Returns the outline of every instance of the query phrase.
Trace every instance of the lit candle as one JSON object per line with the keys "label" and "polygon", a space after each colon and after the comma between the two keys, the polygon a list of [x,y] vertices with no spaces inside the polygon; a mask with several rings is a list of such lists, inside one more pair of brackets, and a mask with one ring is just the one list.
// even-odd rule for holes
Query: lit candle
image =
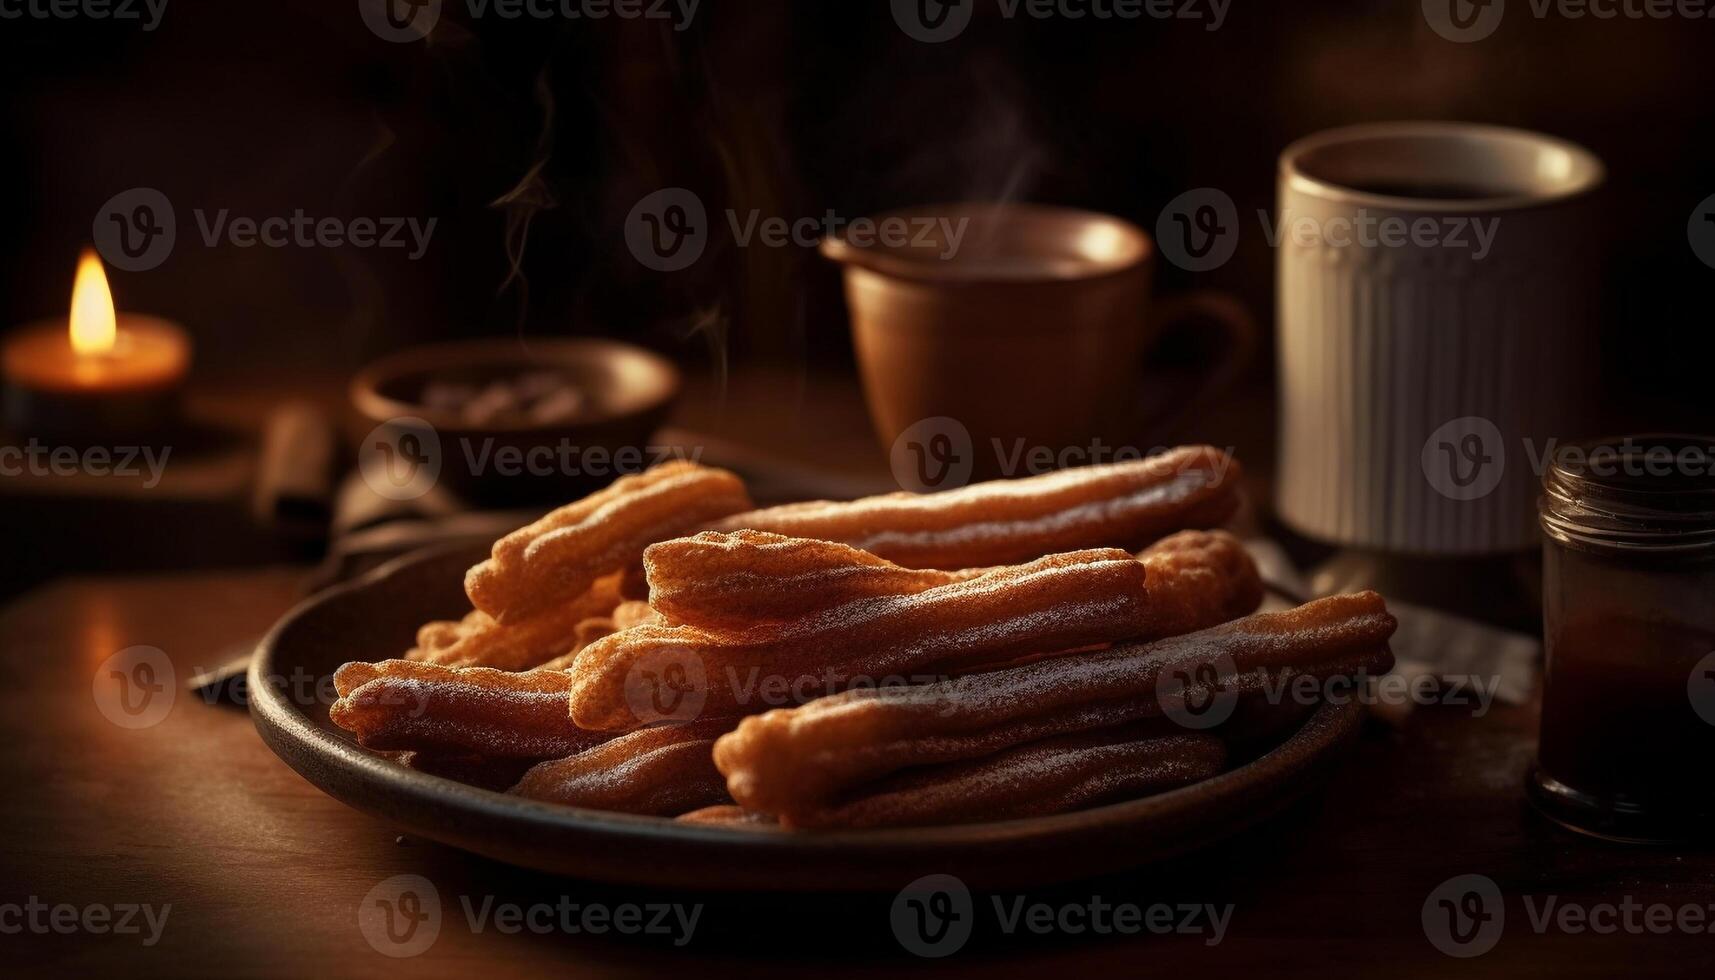
{"label": "lit candle", "polygon": [[22,433],[97,438],[158,431],[170,421],[190,362],[191,346],[187,334],[175,324],[159,318],[117,312],[101,262],[94,251],[86,249],[78,264],[69,318],[30,325],[7,337],[0,351],[0,368],[4,374],[6,418],[10,427]]}

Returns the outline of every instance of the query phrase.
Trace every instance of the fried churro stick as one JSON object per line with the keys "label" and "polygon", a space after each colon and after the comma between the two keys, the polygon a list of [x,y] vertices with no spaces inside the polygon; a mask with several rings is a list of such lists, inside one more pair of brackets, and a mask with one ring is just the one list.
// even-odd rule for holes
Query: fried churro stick
{"label": "fried churro stick", "polygon": [[613,610],[612,619],[617,629],[627,629],[637,625],[666,623],[665,619],[648,601],[638,600],[627,600]]}
{"label": "fried churro stick", "polygon": [[1146,567],[1149,599],[1148,624],[1139,639],[1157,639],[1194,632],[1255,612],[1263,598],[1263,588],[1258,568],[1239,540],[1226,532],[1189,530],[1170,535],[1137,555]]}
{"label": "fried churro stick", "polygon": [[729,801],[721,775],[715,770],[711,756],[713,740],[731,728],[730,722],[706,722],[650,728],[628,734],[569,757],[541,763],[529,770],[509,792],[523,797],[562,804],[638,814],[671,816]]}
{"label": "fried churro stick", "polygon": [[[1146,568],[1148,599],[1145,623],[1132,639],[1143,641],[1159,639],[1205,629],[1256,611],[1262,600],[1263,587],[1256,565],[1237,538],[1223,531],[1204,532],[1192,530],[1168,536],[1137,555]],[[1067,655],[1067,651],[1040,651],[1007,661],[978,664],[973,670],[988,670]]]}
{"label": "fried churro stick", "polygon": [[432,622],[419,629],[416,647],[407,652],[406,659],[448,666],[480,666],[513,671],[527,669],[580,649],[587,639],[581,641],[576,630],[584,621],[609,615],[620,603],[620,574],[616,573],[597,579],[585,593],[516,623],[502,624],[478,609],[457,623]]}
{"label": "fried churro stick", "polygon": [[857,828],[931,825],[1006,820],[1050,815],[1148,795],[1198,782],[1220,773],[1226,762],[1226,745],[1213,735],[1188,734],[1148,737],[1122,730],[1057,737],[1008,749],[984,758],[907,770],[863,787],[836,803],[796,813],[782,823],[791,828]]}
{"label": "fried churro stick", "polygon": [[1076,468],[1023,479],[993,481],[935,494],[894,493],[847,502],[819,501],[785,505],[731,516],[712,525],[717,530],[753,529],[797,537],[844,542],[905,567],[955,569],[1017,563],[1053,553],[1096,547],[1121,547],[1133,552],[1176,530],[1219,526],[1237,509],[1241,468],[1230,455],[1208,446],[1180,447],[1148,459]]}
{"label": "fried churro stick", "polygon": [[[646,716],[641,705],[684,703],[686,691],[660,691],[665,679],[691,677],[698,688],[690,693],[701,717],[731,717],[761,708],[757,682],[767,682],[796,701],[858,683],[998,660],[1042,650],[1066,650],[1136,635],[1145,618],[1145,568],[1128,553],[1109,548],[1049,556],[1025,565],[994,569],[976,577],[911,595],[859,599],[791,623],[760,626],[737,634],[718,634],[692,627],[642,625],[609,636],[580,651],[572,669],[571,715],[580,727],[619,732],[678,714]],[[639,690],[638,684],[657,685],[655,691]]]}
{"label": "fried churro stick", "polygon": [[607,739],[605,735],[578,729],[566,715],[566,699],[572,678],[556,671],[507,672],[488,668],[457,668],[393,659],[377,664],[357,662],[344,665],[333,675],[339,698],[330,709],[330,721],[357,736],[360,745],[377,750],[415,750],[431,755],[477,755],[493,758],[555,758],[584,750]]}
{"label": "fried churro stick", "polygon": [[516,783],[525,771],[539,761],[532,758],[494,758],[477,755],[436,755],[419,752],[403,752],[399,761],[406,767],[466,784],[501,792]]}
{"label": "fried churro stick", "polygon": [[627,600],[615,608],[610,616],[589,618],[579,623],[573,633],[575,643],[570,652],[541,664],[538,669],[555,670],[570,670],[575,662],[577,654],[585,647],[597,640],[632,626],[648,623],[664,623],[663,618],[650,607],[648,603],[640,600]]}
{"label": "fried churro stick", "polygon": [[654,544],[643,553],[651,604],[671,624],[737,632],[760,624],[800,618],[855,599],[912,594],[976,577],[987,569],[953,571],[908,569],[848,545],[741,529],[730,533],[707,532]]}
{"label": "fried churro stick", "polygon": [[1368,592],[1322,599],[1282,613],[1257,614],[1195,633],[1149,643],[1125,643],[1103,651],[1046,660],[925,685],[851,690],[802,705],[747,718],[717,743],[714,755],[735,800],[745,808],[802,818],[842,792],[905,767],[975,758],[1039,738],[1113,726],[1162,715],[1177,701],[1196,703],[1212,689],[1245,693],[1303,675],[1319,677],[1386,671],[1393,661],[1386,644],[1396,624],[1379,595]]}
{"label": "fried churro stick", "polygon": [[675,818],[677,822],[705,825],[716,825],[726,827],[760,829],[773,829],[778,827],[778,821],[772,815],[748,811],[735,805],[723,804],[703,808],[679,815]]}
{"label": "fried churro stick", "polygon": [[466,591],[475,606],[502,623],[514,623],[587,589],[598,576],[635,566],[647,545],[676,536],[752,506],[741,480],[732,473],[687,462],[669,462],[638,475],[621,478],[607,488],[553,512],[495,542],[491,558],[471,568],[466,577]]}

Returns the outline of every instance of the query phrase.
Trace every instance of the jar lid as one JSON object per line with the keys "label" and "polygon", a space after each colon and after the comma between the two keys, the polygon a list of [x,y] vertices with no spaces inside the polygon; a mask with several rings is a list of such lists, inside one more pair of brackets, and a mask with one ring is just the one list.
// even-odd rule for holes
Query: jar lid
{"label": "jar lid", "polygon": [[1650,434],[1601,439],[1556,448],[1543,478],[1543,494],[1539,502],[1541,524],[1546,534],[1560,542],[1595,549],[1681,553],[1715,549],[1715,437],[1677,434]]}

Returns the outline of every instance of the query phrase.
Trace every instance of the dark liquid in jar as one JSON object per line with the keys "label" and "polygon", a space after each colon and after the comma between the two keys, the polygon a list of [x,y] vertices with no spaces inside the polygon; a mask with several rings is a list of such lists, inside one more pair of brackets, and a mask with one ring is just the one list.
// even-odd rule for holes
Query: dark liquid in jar
{"label": "dark liquid in jar", "polygon": [[1713,796],[1709,767],[1715,756],[1715,726],[1701,718],[1694,705],[1699,683],[1715,698],[1715,678],[1693,676],[1715,645],[1715,634],[1680,623],[1630,617],[1610,610],[1594,614],[1569,611],[1549,640],[1539,760],[1546,774],[1578,791],[1616,803],[1653,807],[1694,805]]}

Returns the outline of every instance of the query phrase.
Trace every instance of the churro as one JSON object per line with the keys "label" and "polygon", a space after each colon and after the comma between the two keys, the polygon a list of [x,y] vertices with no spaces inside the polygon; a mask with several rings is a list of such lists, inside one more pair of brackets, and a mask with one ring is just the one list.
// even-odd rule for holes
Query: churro
{"label": "churro", "polygon": [[1254,612],[1262,602],[1263,588],[1258,568],[1239,540],[1226,532],[1188,530],[1165,537],[1137,555],[1146,568],[1148,596],[1147,623],[1139,639],[1158,639],[1201,630]]}
{"label": "churro", "polygon": [[749,809],[801,817],[853,787],[907,767],[976,758],[1039,738],[1113,726],[1164,715],[1177,705],[1198,703],[1216,692],[1254,693],[1301,676],[1323,677],[1385,671],[1393,662],[1386,643],[1396,625],[1379,596],[1368,592],[1322,599],[1285,612],[1257,614],[1202,631],[1149,643],[1124,643],[1105,650],[1051,659],[918,686],[854,689],[799,706],[747,718],[716,744],[715,759],[736,802]]}
{"label": "churro", "polygon": [[355,735],[362,746],[378,750],[413,750],[433,756],[475,755],[492,758],[557,758],[581,751],[606,740],[607,736],[577,728],[566,714],[566,697],[573,678],[563,672],[540,670],[516,673],[486,668],[459,668],[393,659],[378,664],[357,662],[344,665],[333,675],[339,699],[330,707],[330,721]]}
{"label": "churro", "polygon": [[[860,683],[879,683],[1047,650],[1068,650],[1137,635],[1145,616],[1145,567],[1126,552],[1108,549],[1052,555],[1024,565],[991,569],[976,577],[914,594],[858,599],[790,623],[761,625],[737,634],[716,633],[689,626],[641,625],[600,639],[579,653],[572,668],[571,713],[580,727],[620,732],[665,718],[732,717],[781,703],[797,702]],[[652,705],[692,705],[688,714],[656,714]],[[692,689],[661,690],[663,679],[688,679]]]}
{"label": "churro", "polygon": [[517,782],[523,773],[539,761],[532,758],[496,758],[478,755],[437,755],[420,752],[400,752],[399,763],[406,767],[466,784],[496,791],[503,791]]}
{"label": "churro", "polygon": [[559,509],[495,542],[490,558],[469,569],[465,588],[474,606],[502,623],[513,623],[586,590],[598,576],[633,568],[649,544],[676,536],[752,506],[741,480],[732,473],[687,462],[668,462],[635,476],[622,477],[607,488]]}
{"label": "churro", "polygon": [[730,723],[705,721],[686,725],[649,728],[619,737],[566,758],[543,762],[530,769],[508,792],[533,799],[604,810],[669,817],[729,801],[723,779],[713,766],[711,751],[714,739],[731,728]]}
{"label": "churro", "polygon": [[772,815],[745,810],[733,804],[722,804],[706,807],[681,814],[675,818],[678,822],[685,823],[740,828],[770,829],[778,827],[778,821]]}
{"label": "churro", "polygon": [[730,533],[708,532],[651,545],[643,554],[651,604],[669,623],[736,632],[762,624],[797,619],[855,599],[912,594],[976,577],[986,569],[958,570],[908,569],[848,545],[742,529]]}
{"label": "churro", "polygon": [[600,577],[584,593],[517,622],[503,624],[477,609],[458,622],[432,622],[419,629],[416,647],[407,652],[406,659],[449,666],[480,666],[506,670],[524,670],[577,650],[592,637],[579,638],[578,627],[587,620],[609,616],[621,602],[619,573]]}
{"label": "churro", "polygon": [[797,537],[843,542],[906,567],[956,569],[1017,563],[1053,553],[1099,547],[1121,547],[1133,552],[1172,532],[1188,528],[1210,528],[1224,523],[1236,511],[1241,471],[1236,459],[1211,446],[1177,448],[1146,459],[1076,468],[1022,479],[993,481],[935,494],[894,493],[847,502],[818,501],[785,505],[733,515],[713,524],[715,530],[753,529]]}
{"label": "churro", "polygon": [[907,770],[860,788],[838,802],[794,812],[783,825],[806,828],[854,828],[931,825],[1004,820],[1051,815],[1121,800],[1143,797],[1210,778],[1223,770],[1227,752],[1221,739],[1212,735],[1188,734],[1152,736],[1121,730],[1056,737],[1011,748],[980,759]]}

